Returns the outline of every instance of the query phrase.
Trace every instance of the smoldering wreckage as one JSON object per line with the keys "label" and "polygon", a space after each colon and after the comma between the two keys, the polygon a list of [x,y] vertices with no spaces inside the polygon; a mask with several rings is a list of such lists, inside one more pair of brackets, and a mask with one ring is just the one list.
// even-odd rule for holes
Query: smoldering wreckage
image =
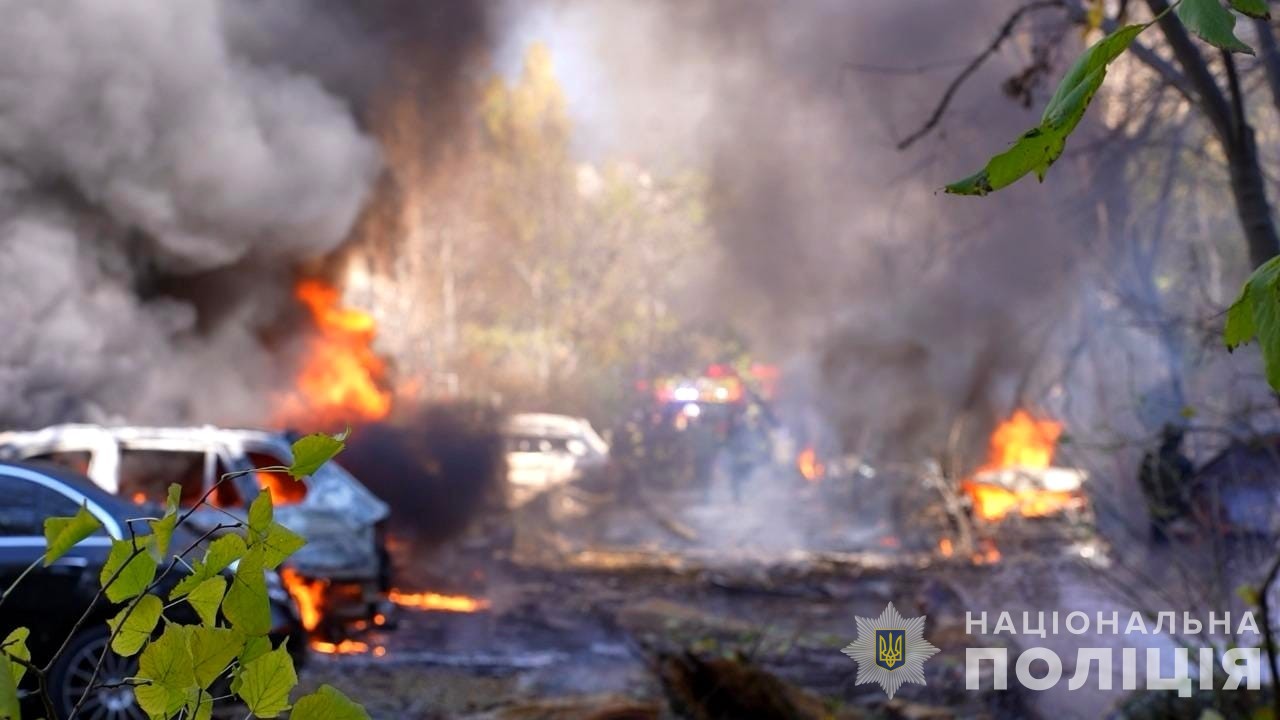
{"label": "smoldering wreckage", "polygon": [[[355,429],[349,470],[334,462],[301,485],[282,484],[267,473],[244,475],[192,517],[198,529],[215,527],[223,513],[242,518],[256,493],[271,493],[281,521],[308,539],[308,546],[279,571],[312,650],[304,682],[345,679],[377,717],[571,718],[719,717],[956,717],[1029,712],[1016,692],[960,692],[966,636],[960,612],[973,601],[963,587],[997,565],[1086,561],[1104,567],[1110,551],[1094,532],[1085,472],[1052,465],[1060,425],[1019,411],[992,434],[989,462],[958,484],[930,464],[874,467],[857,457],[824,455],[811,444],[798,448],[793,433],[774,417],[768,391],[746,375],[715,366],[700,376],[669,376],[652,383],[649,411],[624,425],[614,448],[584,419],[552,414],[501,414],[473,407],[439,407],[418,417],[413,434],[373,420]],[[288,433],[217,428],[70,424],[0,434],[0,459],[53,464],[85,475],[101,489],[143,506],[159,501],[171,481],[181,483],[183,504],[197,502],[222,473],[290,462]],[[848,661],[837,650],[848,641],[848,612],[865,614],[886,601],[930,615],[934,639],[951,659],[930,671],[928,688],[891,701],[850,681]],[[770,515],[746,523],[732,520],[761,506],[797,518],[808,532],[775,546],[758,540],[769,533]],[[470,502],[457,500],[457,473],[486,488]],[[337,350],[312,362],[359,368]],[[377,386],[362,369],[347,380],[354,387]],[[426,522],[450,514],[444,531]],[[358,440],[363,434],[376,444],[366,453]]]}
{"label": "smoldering wreckage", "polygon": [[[1019,638],[968,633],[966,611],[1082,608],[1123,612],[1167,607],[1178,568],[1219,571],[1218,589],[1248,578],[1280,534],[1277,438],[1234,440],[1196,469],[1175,442],[1146,452],[1146,477],[1142,529],[1109,527],[1120,470],[1068,458],[1074,430],[1047,402],[1012,402],[999,390],[1035,353],[990,322],[1021,302],[1035,313],[1064,296],[1059,247],[1025,258],[1027,227],[1043,231],[1043,207],[1032,207],[958,259],[943,281],[915,271],[900,284],[881,238],[835,238],[826,225],[858,229],[880,204],[925,216],[913,195],[889,198],[882,169],[901,160],[849,130],[850,109],[827,96],[829,68],[846,64],[850,27],[871,49],[891,40],[906,18],[964,53],[987,19],[901,12],[892,4],[790,14],[769,3],[682,12],[645,3],[607,5],[624,23],[586,3],[447,3],[135,2],[7,3],[0,38],[0,429],[0,468],[21,467],[147,508],[177,482],[189,508],[224,474],[289,463],[291,431],[353,429],[345,454],[299,485],[246,471],[190,519],[207,529],[269,492],[281,522],[308,542],[275,576],[281,633],[305,637],[304,686],[337,685],[377,718],[561,719],[1201,717],[1199,705],[1121,691],[1084,696],[964,687],[966,647],[1017,647]],[[606,347],[619,369],[585,390],[571,385],[586,356],[566,353],[546,318],[588,303],[579,294],[550,311],[556,279],[587,287],[572,261],[600,259],[578,245],[542,264],[568,232],[522,206],[494,209],[477,186],[522,199],[503,183],[553,153],[519,144],[547,134],[566,148],[604,143],[554,135],[568,115],[544,55],[532,51],[513,90],[505,68],[473,98],[476,69],[503,55],[503,24],[542,27],[538,9],[570,13],[563,27],[628,28],[612,52],[641,68],[657,58],[690,69],[610,110],[592,108],[622,127],[648,122],[698,148],[719,197],[668,222],[618,222],[581,232],[592,240],[655,223],[664,237],[705,221],[718,245],[699,259],[662,255],[653,235],[622,240],[645,251],[613,273],[637,281],[599,311],[608,327],[641,329]],[[876,617],[890,601],[908,617],[928,616],[927,638],[942,652],[890,700],[843,655],[862,617]],[[592,198],[670,210],[680,192],[643,169],[570,163],[520,185],[539,207]],[[736,336],[715,346],[693,330],[712,323],[698,315],[674,337],[680,353],[653,340],[680,307],[702,304],[756,329],[750,361]],[[965,362],[948,363],[881,323],[887,305],[922,323]],[[464,263],[464,248],[507,233],[533,248],[487,286],[481,282],[520,248],[514,240]],[[458,298],[467,280],[498,296],[466,325]],[[110,688],[107,717],[138,717],[129,688]],[[537,318],[512,330],[505,311],[538,295]],[[990,414],[969,443],[947,422]],[[41,510],[0,497],[0,523]],[[877,252],[835,263],[830,254],[845,240]],[[758,98],[772,95],[790,122],[760,113]],[[977,271],[992,264],[1008,270],[997,291]],[[669,94],[689,82],[712,107]],[[553,390],[521,397],[510,388],[539,383]],[[1228,592],[1202,607],[1242,607]],[[564,336],[600,332],[581,318]],[[614,399],[606,416],[582,397]],[[566,197],[538,195],[565,178]],[[529,296],[501,296],[507,285],[528,286]],[[534,369],[508,383],[516,359]],[[925,298],[908,305],[895,282]],[[845,318],[850,303],[875,311]],[[516,110],[542,112],[522,126]],[[516,160],[492,149],[512,142]]]}

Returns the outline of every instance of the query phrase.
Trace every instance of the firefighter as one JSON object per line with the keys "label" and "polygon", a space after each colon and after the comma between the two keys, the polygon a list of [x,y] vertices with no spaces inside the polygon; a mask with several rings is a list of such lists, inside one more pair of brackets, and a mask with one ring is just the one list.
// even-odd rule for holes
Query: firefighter
{"label": "firefighter", "polygon": [[739,503],[742,499],[742,492],[746,483],[760,464],[767,461],[767,450],[764,446],[763,429],[761,421],[761,412],[758,406],[751,404],[734,416],[730,426],[727,441],[730,460],[729,475],[734,503]]}
{"label": "firefighter", "polygon": [[1159,447],[1146,453],[1143,458],[1139,473],[1139,482],[1148,506],[1151,536],[1154,541],[1163,543],[1168,541],[1170,526],[1176,522],[1187,518],[1190,510],[1189,487],[1193,469],[1192,462],[1182,453],[1183,429],[1175,425],[1167,424],[1161,430]]}
{"label": "firefighter", "polygon": [[637,497],[648,460],[646,450],[646,442],[648,419],[648,412],[641,408],[635,408],[612,435],[610,451],[611,470],[615,477],[614,488],[620,499],[631,500]]}

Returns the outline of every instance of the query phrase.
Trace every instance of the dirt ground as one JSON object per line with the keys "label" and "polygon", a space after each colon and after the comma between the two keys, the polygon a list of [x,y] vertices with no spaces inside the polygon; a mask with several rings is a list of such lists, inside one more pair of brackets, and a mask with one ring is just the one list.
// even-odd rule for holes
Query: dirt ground
{"label": "dirt ground", "polygon": [[[980,716],[1019,702],[1014,694],[980,695],[963,692],[963,617],[958,598],[921,560],[886,554],[799,554],[786,561],[707,565],[696,558],[659,552],[579,552],[549,564],[502,563],[488,569],[488,610],[466,614],[404,610],[397,629],[368,637],[371,647],[385,647],[385,655],[314,656],[301,677],[306,688],[329,682],[363,703],[375,718],[503,718],[674,717],[669,689],[662,681],[663,663],[686,655],[723,660],[767,674],[817,702],[832,717],[900,717],[908,708],[950,706],[952,711],[931,717]],[[856,637],[854,616],[877,616],[890,600],[906,615],[930,614],[930,639],[944,651],[926,665],[929,687],[905,686],[891,705],[876,685],[855,685],[856,665],[839,651]]]}

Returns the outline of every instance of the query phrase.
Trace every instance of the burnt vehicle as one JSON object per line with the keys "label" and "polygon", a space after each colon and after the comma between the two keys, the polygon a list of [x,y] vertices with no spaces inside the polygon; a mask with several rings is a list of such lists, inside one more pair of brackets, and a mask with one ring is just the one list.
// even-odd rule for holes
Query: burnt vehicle
{"label": "burnt vehicle", "polygon": [[[142,508],[107,493],[82,476],[45,463],[0,463],[0,583],[9,588],[25,571],[26,575],[5,599],[0,619],[0,637],[21,626],[32,630],[28,643],[34,664],[43,665],[54,655],[87,609],[91,611],[51,670],[48,683],[58,715],[66,717],[84,692],[111,637],[107,623],[122,607],[97,596],[100,575],[113,539],[128,538],[131,518],[156,514],[158,508]],[[81,716],[114,720],[143,720],[146,716],[137,703],[132,688],[122,682],[137,672],[137,658],[105,653],[98,677],[102,687],[88,696],[80,710]],[[46,568],[36,562],[45,554],[44,520],[49,517],[74,515],[84,505],[103,527]],[[273,628],[270,634],[275,645],[285,640],[299,662],[307,645],[297,609],[275,572],[267,573]],[[186,572],[180,565],[160,580],[153,592],[163,599]],[[187,604],[179,603],[166,612],[180,622],[199,622]],[[44,712],[32,696],[30,673],[19,690],[34,714]],[[172,540],[175,547],[187,548],[196,538],[179,527]],[[133,532],[143,534],[148,531],[146,523],[133,523]]]}
{"label": "burnt vehicle", "polygon": [[502,427],[508,476],[508,502],[511,507],[523,506],[539,495],[574,482],[595,479],[603,474],[608,463],[609,447],[586,419],[563,415],[543,413],[522,413],[509,416]]}
{"label": "burnt vehicle", "polygon": [[306,628],[332,641],[346,636],[353,628],[375,622],[385,625],[394,607],[387,599],[391,581],[384,529],[389,507],[335,462],[326,463],[313,475],[300,483],[280,474],[249,472],[218,485],[218,479],[225,473],[291,464],[291,436],[285,433],[206,427],[165,428],[128,426],[114,427],[74,424],[55,426],[36,431],[0,433],[0,459],[49,461],[85,474],[102,489],[135,503],[162,502],[170,482],[182,485],[181,505],[191,508],[207,493],[211,493],[207,505],[196,510],[188,521],[195,530],[213,529],[226,512],[242,519],[259,492],[271,492],[277,520],[308,541],[281,569],[281,575],[300,607]]}

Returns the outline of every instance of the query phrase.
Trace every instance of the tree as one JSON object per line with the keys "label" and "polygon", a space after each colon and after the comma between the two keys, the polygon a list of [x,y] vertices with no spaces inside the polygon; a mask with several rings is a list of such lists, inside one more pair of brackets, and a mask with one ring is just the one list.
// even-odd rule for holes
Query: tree
{"label": "tree", "polygon": [[[1018,17],[1032,7],[1061,7],[1073,18],[1099,27],[1109,32],[1085,51],[1067,72],[1046,107],[1038,125],[1020,136],[1008,150],[993,157],[981,171],[945,187],[948,193],[980,196],[1002,189],[1034,171],[1042,182],[1051,165],[1059,158],[1097,91],[1102,87],[1111,63],[1128,51],[1182,95],[1211,129],[1227,162],[1233,200],[1252,263],[1256,270],[1229,311],[1223,339],[1229,349],[1259,338],[1269,384],[1280,391],[1280,268],[1276,264],[1280,247],[1254,129],[1249,120],[1246,94],[1233,53],[1255,53],[1234,31],[1239,13],[1255,18],[1264,67],[1275,104],[1280,107],[1280,65],[1266,0],[1230,0],[1230,10],[1217,0],[1145,0],[1153,18],[1143,22],[1122,25],[1130,3],[1119,3],[1116,16],[1107,19],[1102,11],[1106,3],[1094,1],[1089,9],[1078,2],[1053,0],[1024,5],[1002,29],[995,43],[956,79],[940,107],[944,107],[955,87],[1007,37]],[[1190,35],[1195,34],[1220,53],[1223,77],[1219,78]],[[1158,51],[1143,44],[1141,38],[1151,27],[1157,27],[1165,46]],[[937,111],[926,127],[936,124]]]}
{"label": "tree", "polygon": [[378,317],[382,347],[408,377],[457,376],[452,393],[501,396],[511,405],[548,406],[552,400],[561,410],[608,416],[628,401],[636,380],[726,358],[736,350],[724,329],[687,311],[693,294],[703,291],[714,248],[706,221],[706,180],[691,171],[658,176],[632,163],[608,159],[589,164],[574,156],[572,121],[547,48],[533,44],[515,78],[495,74],[463,94],[462,127],[453,128],[447,147],[428,149],[421,139],[432,123],[411,73],[378,105],[373,123],[385,149],[389,168],[376,206],[365,215],[352,255],[367,272],[352,294]]}

